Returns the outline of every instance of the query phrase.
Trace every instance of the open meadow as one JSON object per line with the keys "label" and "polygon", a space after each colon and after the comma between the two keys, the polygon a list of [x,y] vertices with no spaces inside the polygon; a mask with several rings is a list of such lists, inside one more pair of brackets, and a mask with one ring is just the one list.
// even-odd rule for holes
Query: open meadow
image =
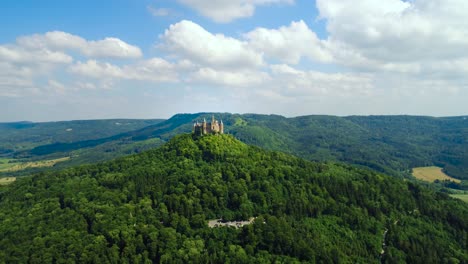
{"label": "open meadow", "polygon": [[65,157],[56,159],[39,161],[23,162],[10,162],[13,160],[8,160],[6,159],[0,160],[0,172],[11,172],[18,171],[31,168],[47,167],[51,167],[60,162],[66,161],[70,159],[70,157]]}
{"label": "open meadow", "polygon": [[468,193],[464,193],[466,194],[452,194],[450,195],[451,197],[459,199],[467,203],[468,203]]}
{"label": "open meadow", "polygon": [[460,183],[461,181],[457,179],[451,177],[446,174],[442,171],[442,168],[434,166],[430,166],[428,167],[421,167],[413,168],[412,175],[418,179],[430,182],[434,182],[436,180],[441,180],[439,181],[448,180],[453,181],[457,183]]}
{"label": "open meadow", "polygon": [[7,185],[17,180],[16,179],[15,177],[6,177],[4,178],[0,178],[0,186],[3,185]]}

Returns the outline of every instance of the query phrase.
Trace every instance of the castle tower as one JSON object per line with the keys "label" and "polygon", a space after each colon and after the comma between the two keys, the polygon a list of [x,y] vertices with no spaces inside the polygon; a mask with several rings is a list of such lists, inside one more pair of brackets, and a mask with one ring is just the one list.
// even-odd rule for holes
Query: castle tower
{"label": "castle tower", "polygon": [[202,132],[203,130],[203,134],[207,134],[207,123],[205,117],[202,125],[203,129]]}
{"label": "castle tower", "polygon": [[211,126],[211,132],[215,132],[216,130],[216,124],[215,120],[214,115],[212,115],[211,124],[210,122]]}
{"label": "castle tower", "polygon": [[217,133],[222,134],[224,133],[224,125],[221,119],[221,122],[215,119],[213,114],[212,117],[211,122],[207,122],[205,117],[202,123],[197,122],[193,124],[193,127],[192,132],[196,135],[217,134]]}

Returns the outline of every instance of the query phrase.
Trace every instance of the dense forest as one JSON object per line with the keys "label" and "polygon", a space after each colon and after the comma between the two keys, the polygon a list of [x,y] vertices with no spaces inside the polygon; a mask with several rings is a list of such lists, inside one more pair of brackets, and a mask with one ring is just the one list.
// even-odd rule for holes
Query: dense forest
{"label": "dense forest", "polygon": [[[226,131],[245,143],[256,145],[269,150],[277,150],[296,155],[312,161],[339,161],[357,165],[395,176],[409,176],[412,167],[436,165],[444,168],[444,172],[453,177],[464,180],[468,180],[468,121],[466,117],[447,117],[441,118],[417,116],[351,116],[347,117],[325,116],[306,116],[290,118],[276,115],[239,114],[217,113],[215,117],[224,121]],[[211,118],[211,113],[200,113],[198,114],[178,114],[167,120],[134,130],[106,137],[68,142],[57,141],[53,144],[40,145],[28,150],[12,154],[17,158],[37,160],[67,156],[72,157],[69,161],[57,164],[58,168],[111,159],[123,155],[140,152],[164,143],[177,134],[191,131],[193,122]],[[462,189],[468,187],[465,181],[452,187]]]}
{"label": "dense forest", "polygon": [[[83,262],[106,263],[302,263],[468,263],[467,239],[468,223],[468,205],[441,193],[436,193],[417,184],[387,176],[374,171],[341,164],[312,162],[280,152],[272,152],[242,143],[230,135],[214,135],[195,138],[188,134],[176,136],[160,148],[96,165],[87,165],[56,172],[45,172],[23,178],[0,190],[0,263],[61,263]],[[240,228],[224,227],[210,228],[207,224],[210,219],[243,220],[256,217],[252,224]]]}

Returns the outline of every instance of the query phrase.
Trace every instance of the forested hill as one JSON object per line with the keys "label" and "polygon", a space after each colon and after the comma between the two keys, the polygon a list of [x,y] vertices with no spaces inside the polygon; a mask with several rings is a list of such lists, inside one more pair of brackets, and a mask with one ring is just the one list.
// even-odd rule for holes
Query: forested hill
{"label": "forested hill", "polygon": [[[65,262],[124,263],[154,262],[159,263],[300,263],[380,263],[468,263],[467,240],[468,205],[441,193],[436,193],[413,183],[378,174],[372,171],[330,163],[315,163],[279,152],[270,152],[242,143],[230,135],[214,135],[197,138],[184,134],[175,137],[160,148],[97,165],[91,165],[68,169],[60,172],[48,172],[24,178],[0,190],[0,263],[61,263]],[[245,220],[255,216],[253,223],[238,229],[230,227],[208,227],[208,220],[222,218],[226,220]]]}
{"label": "forested hill", "polygon": [[[353,116],[347,117],[325,116],[306,116],[290,118],[274,115],[214,113],[215,118],[223,120],[226,132],[232,134],[243,142],[271,150],[278,150],[300,156],[309,160],[322,161],[341,161],[360,165],[393,175],[408,174],[412,167],[432,165],[442,166],[447,174],[460,179],[468,179],[468,121],[466,117],[448,117],[442,118],[415,116]],[[74,164],[102,160],[108,157],[115,157],[129,152],[120,151],[123,146],[139,142],[143,145],[149,140],[159,140],[151,144],[157,145],[180,133],[191,132],[193,122],[211,119],[212,113],[200,113],[198,114],[178,114],[165,121],[136,130],[101,139],[40,146],[23,155],[41,158],[50,155],[71,155],[72,159],[67,163]]]}
{"label": "forested hill", "polygon": [[[402,172],[409,172],[413,167],[433,165],[441,166],[450,175],[460,179],[468,179],[468,121],[466,117],[451,117],[441,118],[417,116],[351,116],[347,117],[327,116],[306,116],[290,118],[274,115],[258,115],[254,114],[238,115],[218,115],[225,123],[226,131],[242,141],[247,143],[256,145],[266,149],[284,151],[310,160],[321,161],[337,160],[365,166],[378,171],[394,175],[402,175]],[[175,132],[189,131],[190,125],[180,128]],[[199,120],[211,114],[202,114],[193,119]]]}
{"label": "forested hill", "polygon": [[20,151],[28,150],[38,146],[61,143],[65,143],[98,139],[108,137],[128,131],[133,131],[163,121],[159,119],[146,120],[132,119],[110,119],[106,120],[83,120],[33,123],[35,122],[22,122],[0,123],[0,155]]}

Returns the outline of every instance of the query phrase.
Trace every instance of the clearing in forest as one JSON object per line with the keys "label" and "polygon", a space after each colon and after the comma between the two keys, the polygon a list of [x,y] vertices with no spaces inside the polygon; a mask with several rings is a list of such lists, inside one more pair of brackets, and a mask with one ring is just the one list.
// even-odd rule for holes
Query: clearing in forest
{"label": "clearing in forest", "polygon": [[451,194],[450,196],[454,198],[460,199],[461,200],[467,203],[468,203],[468,194]]}
{"label": "clearing in forest", "polygon": [[56,159],[39,161],[25,162],[18,162],[8,163],[8,166],[2,167],[0,167],[0,172],[9,172],[18,171],[30,168],[47,167],[51,167],[60,162],[62,162],[70,159],[70,157],[65,157]]}
{"label": "clearing in forest", "polygon": [[441,180],[439,181],[448,180],[453,181],[457,183],[460,183],[461,181],[457,179],[451,177],[446,174],[442,171],[442,168],[434,166],[429,166],[431,167],[421,167],[413,168],[412,175],[418,179],[430,182],[434,182],[436,180]]}
{"label": "clearing in forest", "polygon": [[0,185],[7,185],[17,180],[16,179],[15,177],[6,177],[4,178],[0,178]]}

